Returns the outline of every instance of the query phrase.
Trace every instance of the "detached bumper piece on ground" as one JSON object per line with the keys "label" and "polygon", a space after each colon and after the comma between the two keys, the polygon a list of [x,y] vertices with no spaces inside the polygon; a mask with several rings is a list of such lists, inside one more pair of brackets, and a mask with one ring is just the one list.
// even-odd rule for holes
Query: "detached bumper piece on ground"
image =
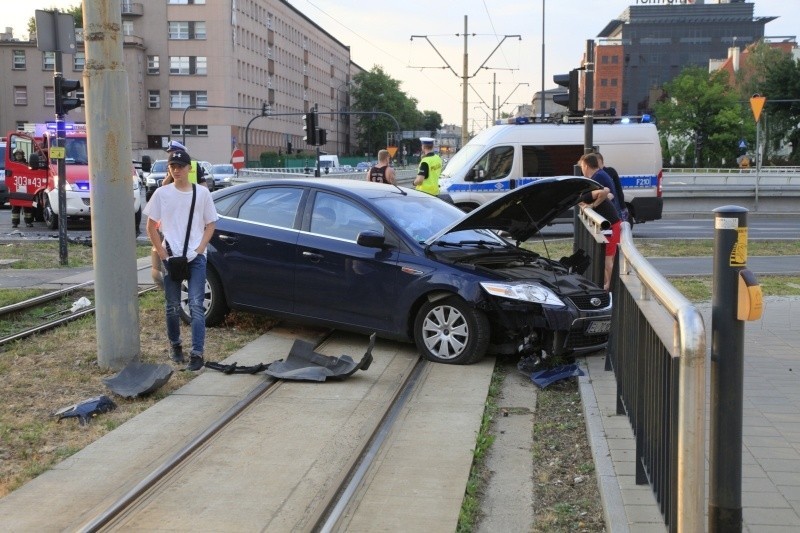
{"label": "detached bumper piece on ground", "polygon": [[554,382],[573,377],[585,375],[583,371],[575,364],[562,365],[544,369],[541,368],[541,361],[537,358],[530,357],[521,359],[517,366],[520,372],[528,377],[542,390]]}
{"label": "detached bumper piece on ground", "polygon": [[93,397],[68,407],[63,408],[52,414],[55,417],[59,420],[66,418],[78,418],[79,422],[81,426],[85,425],[93,418],[103,413],[116,409],[117,405],[106,395]]}
{"label": "detached bumper piece on ground", "polygon": [[267,374],[282,379],[321,382],[329,379],[343,380],[350,376],[358,370],[367,370],[373,361],[372,350],[375,344],[376,334],[372,334],[366,351],[361,360],[357,363],[349,355],[343,355],[336,357],[319,354],[313,351],[314,345],[308,342],[296,339],[286,359],[278,360],[272,363],[249,366],[240,366],[235,363],[225,365],[214,362],[206,362],[206,367],[228,374],[241,373],[251,374],[263,371]]}
{"label": "detached bumper piece on ground", "polygon": [[171,365],[161,364],[145,364],[137,362],[131,362],[115,376],[102,379],[103,383],[114,393],[125,398],[133,398],[150,394],[156,391],[169,381],[173,371]]}

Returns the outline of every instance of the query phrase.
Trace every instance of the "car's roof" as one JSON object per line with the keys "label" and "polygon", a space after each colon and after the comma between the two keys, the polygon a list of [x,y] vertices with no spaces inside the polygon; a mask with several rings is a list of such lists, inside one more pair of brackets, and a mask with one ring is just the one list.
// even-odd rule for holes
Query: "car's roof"
{"label": "car's roof", "polygon": [[358,179],[332,178],[285,178],[252,182],[236,186],[230,190],[253,187],[262,186],[266,183],[273,185],[293,185],[310,186],[333,191],[347,192],[365,198],[371,198],[384,195],[402,193],[425,196],[430,196],[425,193],[410,189]]}

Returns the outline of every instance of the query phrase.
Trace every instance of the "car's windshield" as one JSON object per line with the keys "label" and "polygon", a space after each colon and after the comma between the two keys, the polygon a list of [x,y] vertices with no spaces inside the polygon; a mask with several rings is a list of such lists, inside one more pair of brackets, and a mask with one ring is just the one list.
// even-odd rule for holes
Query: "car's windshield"
{"label": "car's windshield", "polygon": [[158,160],[153,163],[151,168],[151,172],[159,172],[166,173],[167,169],[167,161],[165,160]]}
{"label": "car's windshield", "polygon": [[215,174],[219,173],[220,174],[232,174],[235,172],[232,165],[224,164],[213,165],[212,169]]}
{"label": "car's windshield", "polygon": [[[435,197],[403,196],[399,195],[376,199],[374,204],[380,209],[406,233],[418,242],[423,242],[464,217],[465,213],[458,208]],[[487,232],[472,230],[463,230],[448,235],[442,238],[448,242],[459,242],[463,240],[484,240],[493,238],[493,233],[487,236]]]}

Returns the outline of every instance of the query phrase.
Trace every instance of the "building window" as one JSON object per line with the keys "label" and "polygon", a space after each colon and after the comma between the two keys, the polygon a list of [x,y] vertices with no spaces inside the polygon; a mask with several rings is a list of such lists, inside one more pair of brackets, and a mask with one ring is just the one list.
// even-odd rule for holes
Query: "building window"
{"label": "building window", "polygon": [[610,86],[615,87],[619,86],[618,85],[618,79],[616,78],[612,78],[610,81]]}
{"label": "building window", "polygon": [[156,75],[160,74],[159,60],[159,56],[148,56],[148,66],[147,75]]}
{"label": "building window", "polygon": [[169,21],[168,32],[169,39],[174,40],[185,40],[189,39],[189,22],[183,21]]}
{"label": "building window", "polygon": [[123,21],[122,26],[122,32],[124,36],[130,36],[134,35],[134,25],[132,21]]}
{"label": "building window", "polygon": [[614,55],[616,56],[611,56],[611,63],[614,64],[618,64],[619,62],[619,56],[618,56]]}
{"label": "building window", "polygon": [[12,66],[13,70],[26,70],[26,58],[24,50],[13,50],[13,61]]}
{"label": "building window", "polygon": [[200,107],[204,107],[208,105],[207,91],[170,91],[170,109],[184,109],[191,106]]}
{"label": "building window", "polygon": [[170,56],[170,74],[175,75],[207,75],[207,58],[204,56],[194,57],[196,56]]}
{"label": "building window", "polygon": [[186,40],[191,39],[202,40],[206,40],[206,23],[203,21],[169,21],[168,34],[170,40]]}
{"label": "building window", "polygon": [[85,64],[85,52],[76,52],[73,56],[73,71],[83,71]]}
{"label": "building window", "polygon": [[601,101],[600,104],[600,109],[607,109],[608,105],[607,101]]}
{"label": "building window", "polygon": [[606,78],[602,78],[600,81],[600,85],[601,87],[605,87],[608,85],[608,81]]}
{"label": "building window", "polygon": [[161,107],[160,98],[160,91],[156,90],[148,90],[148,108],[153,109],[157,109]]}
{"label": "building window", "polygon": [[55,92],[54,87],[44,87],[44,107],[55,107]]}
{"label": "building window", "polygon": [[[208,136],[208,125],[185,125],[185,134],[193,136]],[[181,124],[172,124],[171,127],[171,136],[180,136],[184,134]]]}
{"label": "building window", "polygon": [[28,106],[27,88],[26,86],[14,86],[14,105],[23,106]]}
{"label": "building window", "polygon": [[608,64],[609,62],[609,56],[604,56],[606,55],[602,56],[601,61],[602,64]]}
{"label": "building window", "polygon": [[197,40],[206,40],[206,25],[205,21],[197,21],[193,23],[193,38]]}
{"label": "building window", "polygon": [[43,52],[43,64],[42,69],[46,71],[53,71],[55,67],[55,52]]}
{"label": "building window", "polygon": [[188,56],[171,56],[169,59],[170,63],[170,67],[169,72],[173,75],[186,75],[190,74],[190,62]]}
{"label": "building window", "polygon": [[206,4],[206,0],[168,0],[168,4],[173,5],[199,5]]}

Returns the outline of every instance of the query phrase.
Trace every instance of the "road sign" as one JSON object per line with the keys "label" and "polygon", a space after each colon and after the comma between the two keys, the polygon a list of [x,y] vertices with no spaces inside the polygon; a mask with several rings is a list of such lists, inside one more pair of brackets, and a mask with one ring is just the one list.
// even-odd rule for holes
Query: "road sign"
{"label": "road sign", "polygon": [[766,97],[758,95],[754,95],[750,100],[752,110],[756,122],[758,122],[766,100]]}
{"label": "road sign", "polygon": [[233,150],[231,157],[231,162],[234,168],[238,170],[245,167],[245,157],[244,152],[240,149],[237,148]]}

